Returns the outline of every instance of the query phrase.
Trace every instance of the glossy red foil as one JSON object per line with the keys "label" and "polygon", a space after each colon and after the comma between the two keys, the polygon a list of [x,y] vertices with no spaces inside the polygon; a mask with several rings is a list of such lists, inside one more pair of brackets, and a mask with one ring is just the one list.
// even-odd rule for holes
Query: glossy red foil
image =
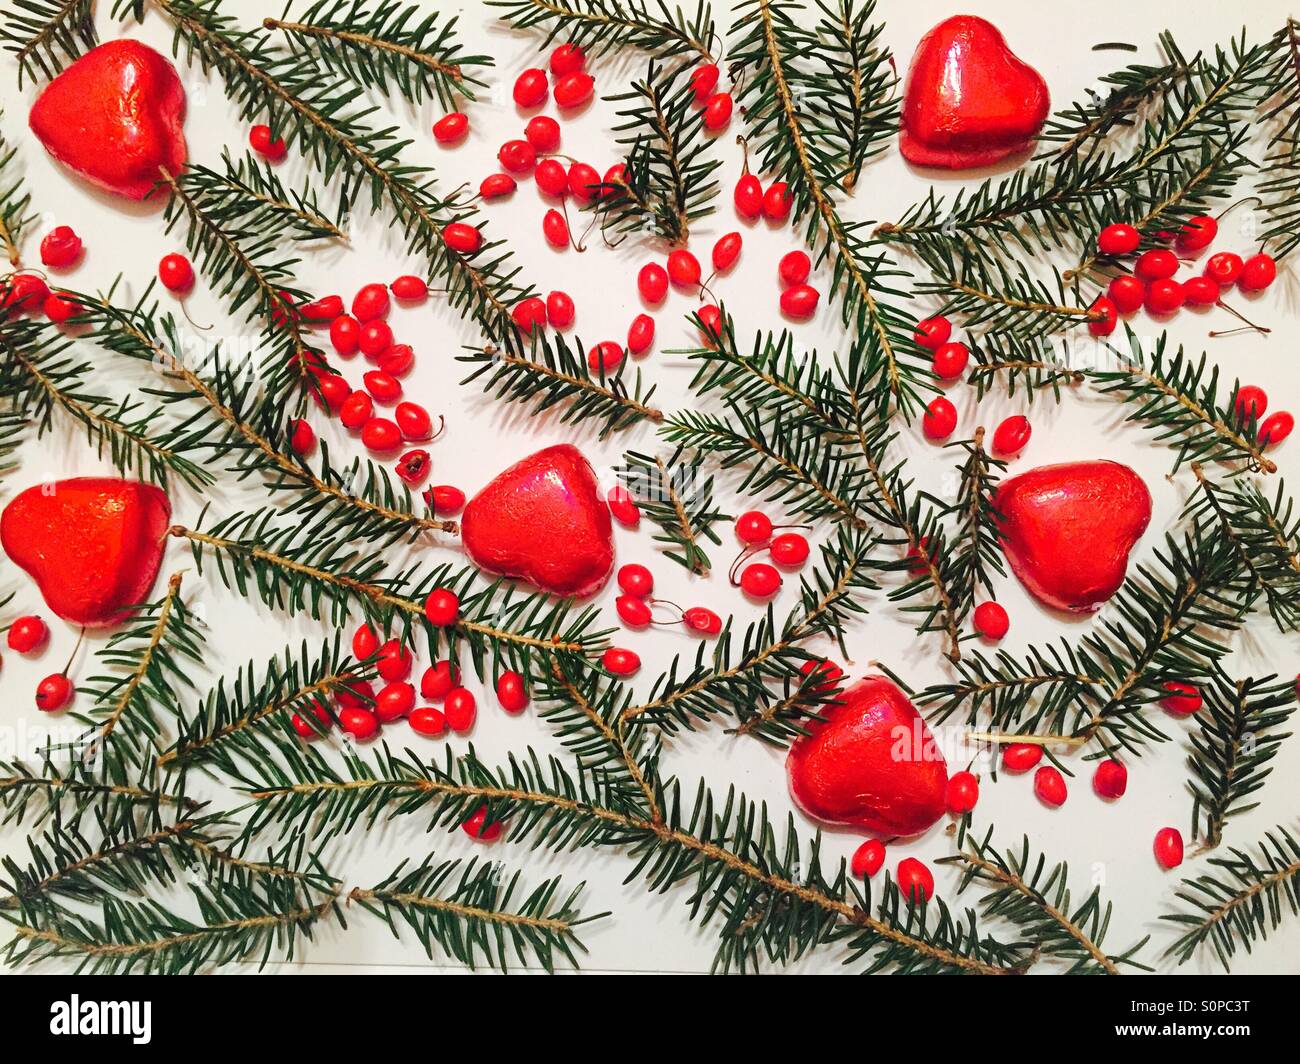
{"label": "glossy red foil", "polygon": [[548,447],[524,459],[497,476],[466,505],[461,521],[462,542],[474,563],[491,573],[524,579],[540,589],[562,597],[584,597],[602,588],[615,563],[610,511],[600,495],[594,470],[578,449],[568,444]]}
{"label": "glossy red foil", "polygon": [[944,814],[947,766],[924,722],[902,691],[884,676],[868,676],[840,693],[838,702],[822,708],[823,721],[808,724],[809,735],[795,740],[786,759],[790,794],[800,809],[815,820],[860,828],[880,834],[910,836],[926,830]]}
{"label": "glossy red foil", "polygon": [[1050,101],[1046,83],[1039,73],[1010,51],[1000,31],[987,20],[960,14],[938,24],[920,41],[911,63],[905,85],[900,144],[903,156],[914,165],[950,169],[965,169],[986,166],[1026,149],[1039,133],[1049,112]]}
{"label": "glossy red foil", "polygon": [[188,155],[183,130],[186,96],[172,63],[150,47],[134,40],[117,40],[97,46],[68,67],[44,88],[32,108],[28,123],[49,154],[98,187],[133,200],[145,200],[160,178],[159,166],[176,175],[183,171]]}
{"label": "glossy red foil", "polygon": [[138,482],[104,477],[83,477],[35,486],[22,492],[6,506],[0,518],[0,543],[8,557],[34,579],[51,610],[66,621],[91,627],[114,625],[127,619],[131,612],[126,607],[147,602],[161,563],[170,516],[170,502],[159,488]]}
{"label": "glossy red foil", "polygon": [[1016,576],[1038,600],[1057,609],[1085,613],[1095,610],[1116,592],[1125,578],[1130,551],[1146,529],[1151,517],[1151,496],[1144,482],[1131,468],[1115,462],[1097,460],[1042,466],[1002,482],[995,496],[1004,551]]}

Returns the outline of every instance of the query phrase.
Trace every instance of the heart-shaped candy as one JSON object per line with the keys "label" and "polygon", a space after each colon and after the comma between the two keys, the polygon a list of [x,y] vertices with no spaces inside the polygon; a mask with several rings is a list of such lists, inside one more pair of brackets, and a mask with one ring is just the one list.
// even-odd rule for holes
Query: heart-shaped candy
{"label": "heart-shaped candy", "polygon": [[924,722],[902,691],[884,676],[868,676],[839,693],[837,701],[821,708],[822,720],[809,722],[808,733],[793,742],[786,761],[790,793],[798,806],[811,817],[829,823],[855,826],[878,834],[910,836],[922,832],[942,816],[945,808],[946,764]]}
{"label": "heart-shaped candy", "polygon": [[581,597],[596,592],[608,578],[615,558],[609,509],[600,495],[594,471],[580,451],[568,444],[548,447],[524,459],[499,474],[466,505],[461,521],[462,541],[471,558],[481,568],[500,575],[521,578],[550,593],[567,597]]}
{"label": "heart-shaped candy", "polygon": [[74,478],[28,488],[12,500],[0,516],[0,543],[10,559],[34,578],[51,610],[68,621],[94,628],[119,623],[131,614],[124,608],[146,602],[160,566],[170,517],[170,502],[159,488],[138,482],[104,477]]}
{"label": "heart-shaped candy", "polygon": [[146,198],[160,179],[160,165],[173,175],[181,173],[188,157],[182,127],[185,111],[184,89],[170,61],[151,48],[135,40],[115,40],[92,49],[54,78],[39,95],[29,115],[29,126],[52,156],[97,186],[135,201]]}
{"label": "heart-shaped candy", "polygon": [[1016,576],[1035,597],[1051,607],[1078,612],[1094,611],[1119,588],[1125,577],[1129,553],[1150,522],[1152,502],[1148,489],[1136,472],[1120,463],[1099,460],[1064,463],[1040,467],[1001,482],[994,498],[1003,549]]}
{"label": "heart-shaped candy", "polygon": [[903,104],[900,148],[904,157],[915,165],[951,169],[983,167],[1027,148],[1040,131],[1049,111],[1049,93],[1042,77],[1010,51],[999,29],[980,17],[959,15],[937,24],[919,43],[908,72]]}

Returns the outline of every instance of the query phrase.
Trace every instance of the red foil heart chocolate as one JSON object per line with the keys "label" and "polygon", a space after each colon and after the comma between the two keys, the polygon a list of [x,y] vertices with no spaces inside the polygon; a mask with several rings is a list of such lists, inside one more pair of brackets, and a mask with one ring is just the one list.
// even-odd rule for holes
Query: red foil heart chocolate
{"label": "red foil heart chocolate", "polygon": [[1011,52],[998,28],[976,16],[953,16],[933,28],[919,43],[908,72],[903,103],[900,148],[905,158],[914,165],[951,169],[979,168],[1025,150],[1039,134],[1049,112],[1049,93],[1042,76]]}
{"label": "red foil heart chocolate", "polygon": [[566,597],[582,597],[596,592],[605,582],[614,564],[614,550],[609,509],[599,493],[595,472],[579,450],[570,445],[557,445],[541,450],[510,467],[494,479],[465,506],[461,523],[462,541],[472,560],[483,569],[501,575],[521,578],[547,592]]}
{"label": "red foil heart chocolate", "polygon": [[1080,612],[1093,611],[1116,592],[1125,578],[1129,553],[1151,521],[1151,496],[1143,480],[1129,467],[1110,461],[1082,461],[1040,467],[1001,482],[995,498],[1003,549],[1015,574],[1029,591],[1042,602],[1059,609]]}
{"label": "red foil heart chocolate", "polygon": [[185,110],[185,93],[171,62],[151,48],[133,39],[106,42],[85,54],[50,82],[37,98],[29,117],[30,127],[53,157],[104,190],[135,200],[145,199],[160,179],[159,166],[179,175],[188,158],[182,126]]}
{"label": "red foil heart chocolate", "polygon": [[165,494],[155,486],[113,478],[87,477],[69,479],[28,488],[11,501],[0,516],[0,544],[10,559],[34,578],[51,610],[69,622],[92,627],[117,624],[131,615],[127,607],[147,601],[161,563],[171,507]]}
{"label": "red foil heart chocolate", "polygon": [[807,815],[821,821],[857,827],[884,835],[912,836],[927,829],[944,814],[947,766],[924,722],[902,691],[886,677],[868,676],[842,691],[837,702],[821,709],[823,720],[810,722],[807,734],[793,742],[787,760],[788,785],[794,801]]}

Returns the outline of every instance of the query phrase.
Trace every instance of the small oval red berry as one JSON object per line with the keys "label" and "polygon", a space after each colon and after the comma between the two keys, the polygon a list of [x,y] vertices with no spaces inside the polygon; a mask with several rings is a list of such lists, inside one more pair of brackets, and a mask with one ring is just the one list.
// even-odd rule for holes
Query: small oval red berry
{"label": "small oval red berry", "polygon": [[339,408],[339,416],[342,423],[346,428],[352,431],[360,431],[374,415],[374,403],[372,397],[364,391],[353,391]]}
{"label": "small oval red berry", "polygon": [[550,293],[546,299],[546,318],[551,326],[558,329],[562,329],[571,325],[575,321],[576,311],[573,299],[565,292],[557,290]]}
{"label": "small oval red berry", "polygon": [[592,97],[594,89],[594,79],[584,71],[576,71],[565,75],[556,82],[552,94],[557,106],[562,109],[572,109],[587,103]]}
{"label": "small oval red berry", "polygon": [[731,269],[737,261],[742,249],[743,243],[741,234],[737,232],[731,232],[721,237],[714,245],[712,251],[712,261],[715,272],[723,273]]}
{"label": "small oval red berry", "polygon": [[421,449],[413,449],[401,455],[395,465],[395,471],[398,477],[406,484],[413,487],[418,486],[428,475],[431,469],[431,456],[427,450]]}
{"label": "small oval red berry", "polygon": [[738,214],[749,220],[757,220],[763,213],[763,190],[758,177],[752,174],[746,173],[741,176],[734,189],[733,198],[734,204]]}
{"label": "small oval red berry", "polygon": [[723,321],[721,309],[711,303],[700,307],[696,314],[700,327],[701,336],[705,343],[714,347],[723,333]]}
{"label": "small oval red berry", "polygon": [[300,455],[309,455],[316,446],[316,434],[310,423],[303,419],[295,419],[292,423],[290,438],[290,446],[294,453]]}
{"label": "small oval red berry", "polygon": [[771,537],[773,530],[773,525],[771,521],[764,513],[755,510],[742,513],[735,521],[735,532],[738,539],[747,544],[754,545],[767,542]]}
{"label": "small oval red berry", "polygon": [[543,236],[552,247],[563,249],[568,247],[570,235],[568,224],[563,214],[555,209],[549,209],[544,216],[542,226]]}
{"label": "small oval red berry", "polygon": [[584,50],[577,44],[569,42],[560,45],[552,51],[549,64],[552,73],[559,77],[584,69],[586,62],[586,56]]}
{"label": "small oval red berry", "polygon": [[159,261],[158,276],[163,286],[173,293],[182,294],[187,292],[193,287],[195,276],[191,263],[184,255],[173,253],[165,256]]}
{"label": "small oval red berry", "polygon": [[1156,314],[1170,314],[1178,310],[1186,300],[1182,283],[1167,279],[1153,280],[1148,286],[1145,303],[1149,312]]}
{"label": "small oval red berry", "polygon": [[1245,420],[1262,417],[1268,408],[1268,397],[1263,389],[1254,385],[1242,385],[1237,389],[1234,404],[1235,413],[1238,419]]}
{"label": "small oval red berry", "polygon": [[300,316],[306,321],[314,324],[319,323],[331,323],[337,318],[344,314],[344,306],[342,298],[337,295],[329,295],[304,304],[299,309]]}
{"label": "small oval red berry", "polygon": [[689,80],[697,103],[702,103],[713,94],[719,81],[720,71],[718,65],[711,63],[704,63],[695,68],[692,72]]}
{"label": "small oval red berry", "polygon": [[452,112],[443,116],[432,125],[432,132],[435,139],[439,144],[446,145],[454,144],[464,139],[469,130],[469,119],[466,114],[459,112]]}
{"label": "small oval red berry", "polygon": [[1119,311],[1115,303],[1106,295],[1099,295],[1088,308],[1091,315],[1099,315],[1099,317],[1090,317],[1087,326],[1090,334],[1096,336],[1107,336],[1114,332],[1117,326]]}
{"label": "small oval red berry", "polygon": [[392,345],[394,338],[392,328],[385,320],[373,320],[367,322],[360,327],[358,339],[358,346],[363,355],[372,358],[378,357]]}
{"label": "small oval red berry", "polygon": [[526,685],[523,676],[516,672],[507,670],[497,679],[496,692],[499,703],[506,712],[513,714],[521,713],[529,705],[529,698]]}
{"label": "small oval red berry", "polygon": [[529,120],[525,128],[525,137],[537,153],[552,152],[559,148],[561,139],[561,131],[559,123],[549,116],[539,115]]}
{"label": "small oval red berry", "polygon": [[1097,242],[1099,252],[1104,255],[1127,255],[1136,250],[1140,243],[1141,238],[1138,230],[1130,225],[1122,223],[1116,223],[1104,227],[1098,235]]}
{"label": "small oval red berry", "polygon": [[539,297],[531,297],[522,301],[512,309],[511,316],[517,328],[526,335],[545,328],[547,320],[547,310],[546,303]]}
{"label": "small oval red berry", "polygon": [[397,638],[386,641],[379,649],[376,664],[376,670],[381,678],[389,682],[405,679],[410,673],[414,659],[409,651]]}
{"label": "small oval red berry", "polygon": [[332,413],[338,414],[347,400],[352,394],[352,390],[345,378],[338,374],[326,373],[318,376],[315,381],[313,392],[313,399],[320,405]]}
{"label": "small oval red berry", "polygon": [[844,676],[843,670],[835,663],[827,659],[815,660],[810,659],[800,666],[800,672],[804,677],[816,675],[823,681],[817,685],[816,689],[820,692],[830,691],[835,689]]}
{"label": "small oval red berry", "polygon": [[1149,281],[1162,280],[1172,278],[1178,269],[1178,259],[1174,252],[1164,249],[1156,249],[1145,252],[1138,257],[1135,266],[1135,273],[1139,278]]}
{"label": "small oval red berry", "polygon": [[601,177],[594,167],[584,163],[577,162],[570,166],[567,176],[568,191],[581,203],[588,203],[600,193]]}
{"label": "small oval red berry", "polygon": [[852,856],[850,863],[851,874],[859,878],[871,878],[882,868],[886,857],[886,850],[883,842],[877,839],[868,839],[857,848]]}
{"label": "small oval red berry", "polygon": [[615,485],[608,493],[606,501],[612,516],[627,528],[635,529],[639,526],[640,516],[640,510],[635,500],[622,485]]}
{"label": "small oval red berry", "polygon": [[486,200],[498,199],[513,193],[517,187],[517,181],[507,173],[494,173],[483,179],[479,188],[479,195]]}
{"label": "small oval red berry", "polygon": [[934,889],[933,875],[928,867],[919,860],[909,857],[900,862],[896,871],[896,880],[898,888],[903,897],[914,904],[928,901],[933,897]]}
{"label": "small oval red berry", "polygon": [[648,303],[656,305],[662,302],[666,296],[669,283],[669,275],[663,267],[656,263],[648,263],[642,267],[638,274],[638,290],[642,298]]}
{"label": "small oval red berry", "polygon": [[641,665],[640,657],[634,652],[625,648],[610,647],[603,652],[602,659],[602,664],[607,671],[617,676],[628,676],[637,672]]}
{"label": "small oval red berry", "polygon": [[562,162],[552,157],[539,161],[534,172],[534,180],[538,188],[545,194],[556,197],[562,198],[569,192],[569,177],[568,172]]}
{"label": "small oval red berry", "polygon": [[683,249],[677,249],[670,253],[667,262],[667,273],[672,282],[680,287],[699,285],[702,273],[698,260],[690,251]]}
{"label": "small oval red berry", "polygon": [[513,98],[518,107],[529,108],[541,104],[548,97],[549,85],[545,71],[537,68],[529,68],[522,72],[516,80],[513,87]]}
{"label": "small oval red berry", "polygon": [[780,573],[776,568],[765,563],[752,563],[744,568],[740,576],[740,586],[745,593],[754,598],[765,599],[775,595],[781,586],[782,580]]}
{"label": "small oval red berry", "polygon": [[498,152],[498,160],[505,171],[514,174],[525,174],[532,171],[536,163],[536,151],[530,142],[526,140],[517,139],[508,141],[502,145]]}
{"label": "small oval red berry", "polygon": [[914,339],[920,346],[933,351],[950,339],[952,332],[951,322],[944,316],[934,316],[920,320],[914,333]]}
{"label": "small oval red berry", "polygon": [[729,124],[733,111],[733,99],[730,93],[720,92],[713,95],[708,99],[704,109],[703,122],[704,127],[711,131],[717,131],[723,129]]}
{"label": "small oval red berry", "polygon": [[793,286],[802,284],[807,281],[811,271],[811,260],[805,252],[798,250],[786,253],[778,262],[778,275],[781,283],[787,286]]}
{"label": "small oval red berry", "polygon": [[390,290],[385,284],[371,283],[363,286],[354,296],[351,307],[352,316],[362,324],[386,317],[391,307]]}
{"label": "small oval red berry", "polygon": [[37,708],[44,712],[54,712],[66,706],[73,696],[74,689],[69,679],[64,674],[53,674],[41,680],[36,689],[35,700]]}
{"label": "small oval red berry", "polygon": [[989,601],[980,604],[973,612],[973,624],[977,632],[986,639],[995,640],[1003,639],[1009,630],[1009,618],[1006,609],[997,602]]}
{"label": "small oval red berry", "polygon": [[1240,255],[1232,252],[1221,252],[1210,256],[1206,262],[1204,275],[1222,286],[1234,285],[1241,276],[1244,267],[1244,263]]}
{"label": "small oval red berry", "polygon": [[622,163],[616,163],[607,169],[602,179],[603,188],[599,194],[601,198],[607,197],[615,194],[619,191],[619,187],[627,184],[626,166]]}
{"label": "small oval red berry", "polygon": [[28,654],[40,648],[48,640],[49,630],[45,623],[40,617],[32,615],[16,618],[11,624],[7,634],[7,645],[13,650],[21,654]]}
{"label": "small oval red berry", "polygon": [[1002,748],[1002,766],[1007,772],[1018,773],[1027,771],[1035,766],[1041,761],[1043,752],[1042,747],[1036,744],[1022,743],[1008,744]]}
{"label": "small oval red berry", "polygon": [[445,716],[439,709],[431,706],[423,706],[412,710],[407,719],[410,726],[415,733],[429,737],[437,737],[445,734],[448,728]]}
{"label": "small oval red berry", "polygon": [[777,181],[772,183],[764,193],[763,198],[763,214],[769,221],[780,222],[785,221],[791,213],[793,201],[789,193],[787,184],[781,181]]}
{"label": "small oval red berry", "polygon": [[809,317],[815,312],[819,297],[818,291],[810,285],[804,284],[799,284],[785,290],[780,297],[780,306],[783,313],[792,318],[803,320]]}
{"label": "small oval red berry", "polygon": [[338,716],[341,728],[355,739],[362,741],[369,739],[376,735],[380,729],[380,721],[376,713],[368,709],[359,707],[348,707],[340,710]]}
{"label": "small oval red berry", "polygon": [[721,618],[713,611],[704,607],[693,607],[684,611],[682,619],[684,625],[692,632],[707,636],[713,636],[719,634],[722,628]]}
{"label": "small oval red berry", "polygon": [[456,623],[459,615],[459,599],[455,592],[445,588],[436,588],[427,596],[424,607],[425,616],[432,625],[439,627],[448,627]]}
{"label": "small oval red berry", "polygon": [[70,226],[62,225],[54,228],[42,239],[39,250],[41,261],[45,266],[58,269],[70,267],[82,256],[83,244],[77,233]]}
{"label": "small oval red berry", "polygon": [[777,536],[772,540],[769,550],[770,557],[776,564],[785,567],[795,567],[803,564],[808,558],[810,551],[809,543],[803,535],[793,532],[787,532]]}
{"label": "small oval red berry", "polygon": [[933,368],[936,376],[945,381],[952,381],[961,377],[969,361],[969,350],[964,343],[956,342],[948,342],[936,349],[933,356]]}
{"label": "small oval red berry", "polygon": [[382,723],[390,723],[405,716],[414,708],[415,688],[407,682],[397,681],[388,684],[378,692],[373,710]]}
{"label": "small oval red berry", "polygon": [[1160,700],[1159,704],[1169,712],[1179,716],[1188,716],[1200,711],[1204,700],[1199,690],[1193,685],[1179,681],[1166,681],[1161,686],[1168,694]]}
{"label": "small oval red berry", "polygon": [[655,323],[653,318],[646,314],[640,314],[634,318],[629,328],[627,336],[627,350],[634,355],[640,355],[647,351],[653,343],[655,332]]}
{"label": "small oval red berry", "polygon": [[997,456],[1010,457],[1019,454],[1028,443],[1032,433],[1032,426],[1028,418],[1022,415],[1013,415],[1003,420],[995,430],[993,438],[993,451]]}
{"label": "small oval red berry", "polygon": [[1276,280],[1277,270],[1275,260],[1268,254],[1260,253],[1245,260],[1238,283],[1240,288],[1247,291],[1261,291],[1269,287]]}
{"label": "small oval red berry", "polygon": [[1185,304],[1196,306],[1213,306],[1219,301],[1221,293],[1219,285],[1210,278],[1203,276],[1193,276],[1182,282],[1184,293]]}
{"label": "small oval red berry", "polygon": [[400,429],[393,421],[383,418],[373,418],[362,427],[361,438],[363,445],[373,452],[380,453],[389,453],[397,450],[402,444]]}
{"label": "small oval red berry", "polygon": [[472,727],[476,717],[476,701],[473,693],[463,687],[455,687],[447,694],[443,709],[446,720],[451,729],[459,734],[467,733]]}
{"label": "small oval red berry", "polygon": [[348,357],[356,353],[359,347],[360,331],[361,327],[356,319],[345,314],[334,319],[331,323],[329,331],[331,344],[339,355]]}
{"label": "small oval red berry", "polygon": [[973,810],[979,799],[979,781],[970,771],[960,771],[950,777],[945,789],[945,804],[948,811],[955,815],[962,815]]}
{"label": "small oval red berry", "polygon": [[250,147],[256,152],[271,161],[279,161],[287,155],[287,145],[283,138],[273,138],[270,127],[263,124],[252,126],[249,136]]}
{"label": "small oval red berry", "polygon": [[0,293],[3,297],[0,301],[0,309],[15,308],[20,312],[38,313],[51,291],[42,277],[29,273],[22,273],[13,276],[6,282],[0,282]]}
{"label": "small oval red berry", "polygon": [[594,346],[587,354],[589,368],[593,373],[608,375],[616,371],[623,361],[625,352],[622,346],[613,341],[604,341]]}
{"label": "small oval red berry", "polygon": [[461,683],[459,669],[448,660],[444,659],[425,670],[421,680],[421,694],[423,698],[431,700],[443,698]]}
{"label": "small oval red berry", "polygon": [[1056,767],[1051,765],[1047,765],[1037,768],[1034,779],[1034,791],[1038,798],[1046,804],[1053,807],[1059,807],[1066,801],[1068,794],[1064,778]]}
{"label": "small oval red berry", "polygon": [[410,345],[395,343],[382,352],[374,361],[380,370],[395,378],[401,378],[408,374],[414,365],[414,353]]}
{"label": "small oval red berry", "polygon": [[952,402],[942,396],[938,396],[927,405],[922,421],[923,432],[928,439],[941,440],[948,438],[956,428],[958,417],[956,409]]}
{"label": "small oval red berry", "polygon": [[409,401],[398,404],[394,412],[394,417],[404,438],[409,441],[421,441],[429,439],[433,434],[431,417],[421,405]]}
{"label": "small oval red berry", "polygon": [[1160,866],[1167,870],[1178,866],[1182,863],[1184,855],[1184,843],[1182,835],[1178,829],[1171,827],[1164,827],[1157,832],[1153,841],[1153,853]]}
{"label": "small oval red berry", "polygon": [[620,618],[628,627],[641,628],[648,626],[652,620],[652,612],[650,607],[640,596],[633,594],[626,594],[617,597],[615,603],[616,610]]}
{"label": "small oval red berry", "polygon": [[351,643],[353,654],[360,661],[368,660],[380,650],[380,640],[373,628],[368,624],[363,624],[355,630]]}
{"label": "small oval red berry", "polygon": [[1112,279],[1107,288],[1107,294],[1119,312],[1127,314],[1132,313],[1139,309],[1143,302],[1145,294],[1145,287],[1141,280],[1131,275],[1125,274]]}
{"label": "small oval red berry", "polygon": [[454,515],[462,510],[466,501],[466,496],[462,490],[452,485],[435,485],[427,490],[425,494],[426,501],[437,515]]}
{"label": "small oval red berry", "polygon": [[653,575],[646,566],[635,563],[628,563],[619,568],[617,576],[617,583],[622,590],[629,595],[643,598],[651,594],[654,586]]}
{"label": "small oval red berry", "polygon": [[399,400],[403,392],[401,383],[389,374],[380,370],[367,371],[363,376],[364,387],[377,402],[384,404],[391,404]]}
{"label": "small oval red berry", "polygon": [[1280,443],[1290,435],[1294,428],[1295,422],[1293,415],[1285,411],[1279,411],[1268,416],[1258,428],[1257,435],[1260,445],[1274,445]]}
{"label": "small oval red berry", "polygon": [[52,292],[46,298],[42,306],[42,311],[47,319],[57,324],[65,324],[83,312],[84,308],[80,304],[65,293],[59,292]]}
{"label": "small oval red berry", "polygon": [[1120,761],[1109,759],[1099,763],[1095,770],[1092,783],[1095,793],[1105,799],[1117,799],[1125,793],[1127,785],[1127,769]]}
{"label": "small oval red berry", "polygon": [[308,703],[304,708],[313,720],[310,720],[298,713],[291,714],[291,725],[299,736],[307,740],[315,739],[332,728],[333,724],[333,719],[326,705],[318,699]]}
{"label": "small oval red berry", "polygon": [[472,254],[478,251],[482,244],[482,237],[480,231],[475,227],[466,223],[454,222],[444,227],[442,231],[442,238],[447,247],[460,254]]}
{"label": "small oval red berry", "polygon": [[373,704],[374,698],[373,686],[369,681],[358,679],[350,679],[334,689],[334,699],[340,708],[367,708]]}
{"label": "small oval red berry", "polygon": [[1180,228],[1176,241],[1176,246],[1180,249],[1186,251],[1194,251],[1203,249],[1211,244],[1217,235],[1218,231],[1218,223],[1213,217],[1204,215],[1192,218]]}
{"label": "small oval red berry", "polygon": [[502,834],[503,826],[500,822],[491,822],[487,820],[488,811],[486,806],[481,806],[474,814],[462,824],[462,830],[472,838],[481,841],[492,841]]}

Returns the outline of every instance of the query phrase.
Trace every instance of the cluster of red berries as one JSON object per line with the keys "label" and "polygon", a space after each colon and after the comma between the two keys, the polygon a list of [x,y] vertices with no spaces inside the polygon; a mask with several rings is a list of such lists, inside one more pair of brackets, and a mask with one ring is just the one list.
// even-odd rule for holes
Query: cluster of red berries
{"label": "cluster of red berries", "polygon": [[[48,642],[50,633],[47,625],[39,616],[31,615],[17,618],[9,625],[6,637],[7,647],[24,656],[32,655],[40,652]],[[76,690],[65,672],[51,674],[38,683],[35,694],[35,705],[43,712],[54,712],[64,708],[70,701]]]}
{"label": "cluster of red berries", "polygon": [[[751,598],[765,600],[775,595],[782,585],[782,578],[777,566],[788,569],[797,569],[803,565],[810,553],[808,539],[798,532],[789,531],[773,536],[778,529],[803,526],[777,526],[761,511],[753,510],[741,514],[735,521],[735,533],[744,548],[731,568],[731,584],[740,587]],[[752,556],[766,551],[774,564],[754,562],[745,565],[737,579],[736,570]]]}
{"label": "cluster of red berries", "polygon": [[[636,629],[642,629],[654,623],[652,608],[656,605],[667,604],[679,613],[669,624],[681,623],[689,632],[706,637],[714,637],[722,631],[722,620],[715,612],[704,607],[681,608],[670,602],[650,597],[654,588],[653,576],[648,568],[640,564],[630,563],[619,568],[617,581],[622,594],[616,598],[615,609],[626,626]],[[612,656],[607,651],[604,662],[606,668],[617,675],[629,675],[640,666],[639,658],[631,652],[616,648]]]}
{"label": "cluster of red berries", "polygon": [[[34,315],[43,314],[49,321],[62,325],[79,315],[83,309],[69,293],[51,287],[41,275],[29,272],[18,272],[0,280],[0,319],[27,314]],[[81,238],[70,226],[60,225],[50,230],[40,242],[40,255],[42,264],[51,269],[62,271],[76,266],[83,258],[84,248]]]}
{"label": "cluster of red berries", "polygon": [[[895,871],[895,884],[904,898],[914,903],[928,902],[934,895],[934,878],[929,868],[918,859],[909,857],[900,861]],[[857,848],[850,861],[850,869],[853,875],[864,879],[873,877],[883,867],[886,857],[885,843],[877,839],[868,839]]]}

